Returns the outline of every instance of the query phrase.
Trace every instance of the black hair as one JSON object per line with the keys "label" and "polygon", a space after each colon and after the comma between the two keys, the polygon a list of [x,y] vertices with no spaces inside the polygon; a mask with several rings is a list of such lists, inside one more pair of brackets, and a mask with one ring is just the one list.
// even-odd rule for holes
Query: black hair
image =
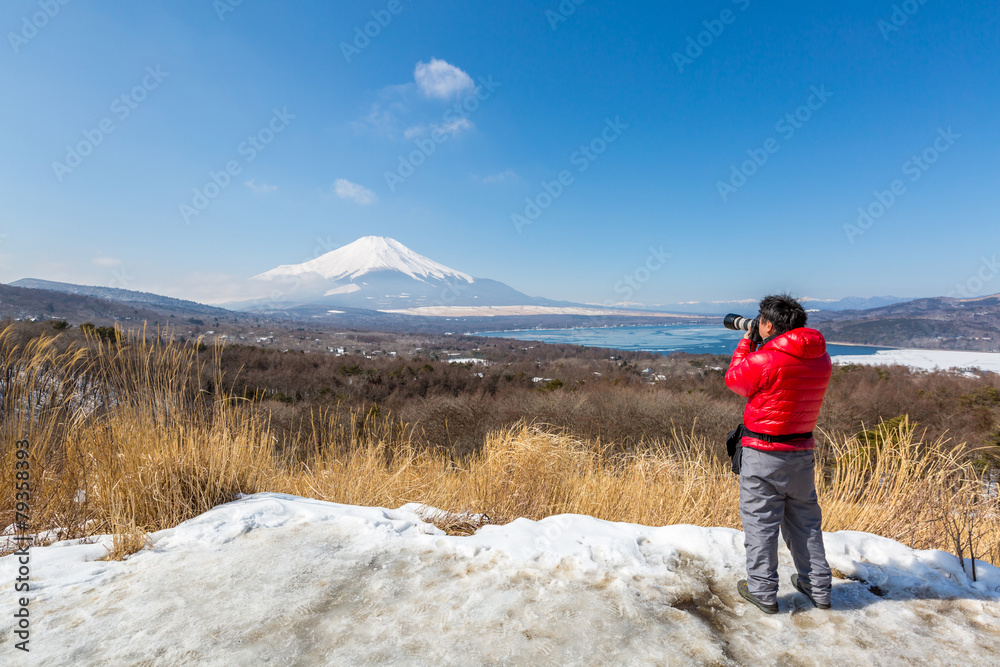
{"label": "black hair", "polygon": [[807,322],[807,314],[801,304],[788,294],[778,294],[776,295],[769,295],[760,301],[759,311],[761,319],[772,323],[775,328],[775,335],[782,334],[793,329],[804,327]]}

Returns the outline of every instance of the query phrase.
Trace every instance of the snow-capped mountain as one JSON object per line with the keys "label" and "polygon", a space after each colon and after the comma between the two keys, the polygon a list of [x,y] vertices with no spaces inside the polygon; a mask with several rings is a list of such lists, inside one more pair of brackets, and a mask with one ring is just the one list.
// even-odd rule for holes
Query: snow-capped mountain
{"label": "snow-capped mountain", "polygon": [[282,265],[254,277],[256,279],[269,279],[313,273],[331,281],[353,280],[377,271],[395,271],[421,281],[434,280],[474,282],[473,277],[443,265],[413,251],[391,237],[367,236],[302,264]]}
{"label": "snow-capped mountain", "polygon": [[227,306],[243,308],[270,308],[309,304],[315,304],[384,310],[436,306],[481,306],[548,305],[557,303],[549,300],[528,296],[498,281],[478,278],[444,265],[414,251],[392,238],[373,236],[366,236],[306,262],[282,265],[252,277],[249,282],[262,297]]}

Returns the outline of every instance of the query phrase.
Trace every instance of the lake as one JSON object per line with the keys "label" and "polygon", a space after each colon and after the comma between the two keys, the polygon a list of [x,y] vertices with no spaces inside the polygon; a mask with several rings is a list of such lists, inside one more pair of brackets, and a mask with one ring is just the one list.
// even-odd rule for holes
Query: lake
{"label": "lake", "polygon": [[[483,332],[475,335],[599,347],[634,351],[638,350],[661,353],[667,353],[679,351],[697,354],[715,354],[732,355],[743,333],[729,330],[721,326],[674,325],[670,326],[634,326],[557,329],[541,329]],[[828,344],[829,355],[870,355],[889,348]]]}

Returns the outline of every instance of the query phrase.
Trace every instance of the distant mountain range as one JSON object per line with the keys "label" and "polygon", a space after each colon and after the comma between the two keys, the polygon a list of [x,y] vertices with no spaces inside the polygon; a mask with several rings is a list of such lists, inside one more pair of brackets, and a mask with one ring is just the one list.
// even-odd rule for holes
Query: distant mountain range
{"label": "distant mountain range", "polygon": [[[366,236],[307,262],[280,266],[255,276],[249,280],[250,290],[260,293],[262,297],[224,304],[228,307],[254,311],[310,305],[324,305],[441,316],[473,314],[468,308],[490,308],[514,306],[561,308],[607,309],[607,306],[596,306],[528,296],[499,281],[475,277],[437,262],[412,250],[396,240],[388,237]],[[748,313],[756,309],[757,299],[739,301],[687,302],[628,309],[634,312],[663,312],[705,315],[723,315],[730,312]],[[837,300],[802,299],[807,308],[819,310],[840,310],[870,308],[906,301],[898,297],[849,297]]]}
{"label": "distant mountain range", "polygon": [[[704,302],[694,301],[621,309],[562,301],[527,295],[499,281],[473,276],[435,261],[414,251],[391,237],[366,236],[311,260],[297,264],[281,265],[247,279],[244,291],[248,298],[215,306],[149,293],[110,287],[88,286],[29,278],[14,281],[11,286],[98,298],[117,303],[140,305],[158,310],[194,312],[217,317],[232,311],[267,313],[289,313],[302,308],[325,307],[330,311],[356,309],[432,317],[512,317],[532,315],[558,316],[563,315],[588,316],[615,315],[654,316],[665,313],[715,316],[733,312],[751,316],[756,313],[757,299]],[[903,298],[887,297],[849,297],[837,300],[801,299],[808,309],[835,311],[865,309],[904,302]]]}
{"label": "distant mountain range", "polygon": [[89,286],[29,278],[24,278],[8,284],[14,287],[43,290],[60,293],[92,297],[116,303],[148,306],[153,308],[194,312],[211,316],[232,316],[231,310],[219,307],[207,305],[192,301],[163,296],[157,294],[124,289],[98,286]]}
{"label": "distant mountain range", "polygon": [[[755,315],[759,299],[742,299],[744,300],[700,302],[695,301],[661,304],[653,307],[674,312],[710,315],[724,315],[730,313],[742,314],[746,316]],[[826,311],[860,310],[880,307],[912,300],[905,298],[890,296],[880,296],[878,297],[847,297],[835,300],[828,300],[805,297],[798,299],[807,310]]]}
{"label": "distant mountain range", "polygon": [[[656,308],[621,310],[528,296],[503,283],[476,277],[436,262],[389,238],[369,235],[305,263],[277,266],[247,280],[249,299],[220,307],[144,292],[116,288],[80,285],[28,278],[0,287],[0,318],[35,319],[64,318],[75,324],[92,319],[95,323],[124,320],[155,323],[215,321],[248,322],[264,320],[399,330],[468,331],[529,326],[613,326],[626,324],[709,323],[727,312],[755,316],[757,299],[666,304]],[[976,299],[872,297],[850,297],[836,300],[800,299],[811,312],[809,321],[833,341],[871,345],[1000,351],[1000,294]]]}
{"label": "distant mountain range", "polygon": [[810,324],[821,330],[828,340],[865,345],[959,350],[1000,351],[1000,293],[976,298],[960,299],[945,297],[918,299],[871,309],[819,312],[810,317]]}
{"label": "distant mountain range", "polygon": [[[29,287],[0,284],[0,319],[23,320],[65,320],[73,324],[88,322],[105,326],[114,322],[131,323],[141,327],[144,322],[154,326],[195,322],[213,322],[217,320],[259,320],[260,316],[238,313],[215,307],[163,297],[164,302],[149,299],[147,294],[134,301],[128,299],[129,290],[119,290],[127,294],[113,294],[111,298],[87,295],[85,286],[45,281],[16,281],[20,283],[40,284],[46,287]],[[193,304],[189,308],[182,304]]]}

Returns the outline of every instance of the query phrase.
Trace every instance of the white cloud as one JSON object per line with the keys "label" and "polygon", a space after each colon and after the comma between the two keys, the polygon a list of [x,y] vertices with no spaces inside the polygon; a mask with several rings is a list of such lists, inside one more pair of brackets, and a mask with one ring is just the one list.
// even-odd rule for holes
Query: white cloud
{"label": "white cloud", "polygon": [[405,140],[411,140],[417,137],[424,135],[426,132],[426,126],[422,125],[416,125],[418,126],[413,126],[405,130],[404,135]]}
{"label": "white cloud", "polygon": [[277,187],[266,183],[256,184],[255,179],[251,179],[245,182],[245,185],[258,194],[265,194],[273,192],[277,190]]}
{"label": "white cloud", "polygon": [[441,124],[436,123],[416,125],[406,129],[404,133],[404,139],[409,140],[425,135],[430,132],[438,131],[444,134],[454,136],[464,131],[474,128],[474,124],[466,118],[459,118],[452,121]]}
{"label": "white cloud", "polygon": [[455,134],[473,127],[472,123],[463,118],[449,123],[433,122],[433,116],[441,117],[436,104],[441,100],[447,101],[464,93],[470,94],[475,92],[476,86],[473,80],[467,73],[443,60],[432,58],[429,63],[419,62],[415,66],[413,82],[385,86],[378,91],[368,110],[351,126],[357,131],[375,131],[394,140],[401,132],[404,139],[411,140],[437,130],[450,134]]}
{"label": "white cloud", "polygon": [[361,205],[366,205],[375,201],[376,197],[375,193],[371,190],[360,185],[341,178],[335,180],[333,188],[336,195],[343,199],[349,199]]}
{"label": "white cloud", "polygon": [[511,169],[504,170],[505,171],[487,176],[480,179],[482,183],[492,184],[508,182],[516,182],[519,178],[517,174]]}
{"label": "white cloud", "polygon": [[362,125],[377,129],[392,129],[398,122],[400,117],[408,115],[411,100],[415,95],[415,84],[410,83],[399,85],[390,85],[378,91],[377,98],[372,104],[369,111],[363,118]]}
{"label": "white cloud", "polygon": [[374,130],[393,138],[403,119],[410,115],[413,100],[417,97],[417,87],[415,83],[408,83],[397,85],[390,85],[383,88],[376,93],[376,99],[371,102],[369,109],[360,119],[351,123],[352,127],[357,131],[367,131]]}
{"label": "white cloud", "polygon": [[429,63],[417,62],[414,73],[414,78],[422,93],[426,96],[447,99],[466,91],[470,92],[475,89],[475,85],[471,77],[461,69],[442,60],[432,58]]}
{"label": "white cloud", "polygon": [[466,130],[472,129],[474,127],[471,121],[466,118],[458,118],[453,121],[440,125],[435,125],[434,127],[448,134],[454,135]]}
{"label": "white cloud", "polygon": [[106,267],[117,267],[122,265],[122,260],[117,258],[107,257],[100,257],[92,260],[93,263],[99,266]]}

